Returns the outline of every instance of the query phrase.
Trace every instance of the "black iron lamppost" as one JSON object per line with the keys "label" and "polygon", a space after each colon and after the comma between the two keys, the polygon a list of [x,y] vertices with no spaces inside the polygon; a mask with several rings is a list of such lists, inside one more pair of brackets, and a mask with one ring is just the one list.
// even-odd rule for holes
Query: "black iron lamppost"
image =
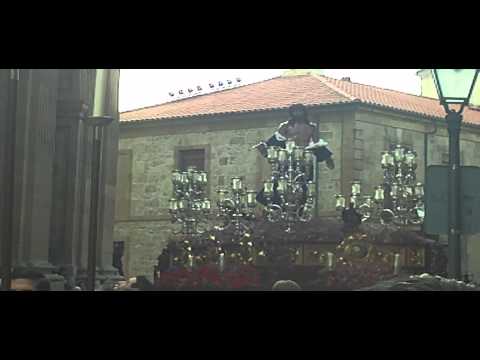
{"label": "black iron lamppost", "polygon": [[84,118],[84,121],[87,126],[92,128],[93,134],[93,140],[91,167],[91,191],[90,214],[89,228],[88,249],[87,272],[87,290],[94,291],[95,289],[97,254],[98,223],[99,211],[99,196],[100,194],[99,183],[102,159],[102,141],[105,127],[113,121],[113,117],[104,115],[104,108],[106,91],[107,75],[107,70],[97,68],[95,88],[95,96],[93,110],[93,116]]}
{"label": "black iron lamppost", "polygon": [[479,71],[478,69],[433,69],[433,76],[440,102],[447,114],[446,119],[449,137],[449,172],[448,181],[449,185],[448,206],[449,227],[448,238],[448,258],[449,276],[461,281],[461,251],[460,236],[461,222],[460,173],[460,136],[461,123],[463,118],[462,113],[465,107],[468,103],[474,87]]}

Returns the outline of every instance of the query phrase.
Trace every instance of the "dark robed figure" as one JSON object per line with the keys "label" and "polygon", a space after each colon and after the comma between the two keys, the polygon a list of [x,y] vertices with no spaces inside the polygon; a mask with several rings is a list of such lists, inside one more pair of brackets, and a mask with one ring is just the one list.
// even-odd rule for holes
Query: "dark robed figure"
{"label": "dark robed figure", "polygon": [[[309,122],[306,108],[300,104],[290,105],[289,112],[291,117],[288,121],[280,124],[278,130],[267,140],[256,145],[255,148],[265,157],[267,157],[267,146],[276,146],[285,149],[287,140],[294,141],[296,145],[312,151],[314,153],[317,162],[325,162],[329,169],[334,169],[334,162],[332,158],[332,153],[327,147],[328,143],[319,138],[316,125]],[[257,196],[257,201],[264,205],[268,205],[262,189]],[[278,204],[280,200],[276,191],[277,184],[274,184],[274,195],[273,202]]]}

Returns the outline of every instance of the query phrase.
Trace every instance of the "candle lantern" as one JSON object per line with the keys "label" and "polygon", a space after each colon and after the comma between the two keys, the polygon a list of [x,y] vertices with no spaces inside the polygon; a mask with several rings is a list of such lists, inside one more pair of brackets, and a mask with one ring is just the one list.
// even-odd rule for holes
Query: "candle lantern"
{"label": "candle lantern", "polygon": [[394,151],[395,160],[398,162],[402,162],[404,159],[405,153],[405,149],[399,145],[398,144]]}
{"label": "candle lantern", "polygon": [[378,186],[376,187],[375,188],[375,192],[374,199],[377,201],[383,201],[384,199],[384,190],[382,186]]}
{"label": "candle lantern", "polygon": [[265,195],[272,195],[274,191],[274,186],[273,182],[269,181],[265,181],[264,184],[264,191]]}
{"label": "candle lantern", "polygon": [[306,150],[304,153],[304,157],[306,164],[310,165],[314,163],[314,155],[312,151],[310,151]]}
{"label": "candle lantern", "polygon": [[278,180],[278,183],[277,190],[279,194],[284,194],[286,192],[287,188],[287,179],[282,178]]}
{"label": "candle lantern", "polygon": [[256,191],[252,190],[248,190],[247,193],[247,205],[250,207],[255,207],[256,205]]}
{"label": "candle lantern", "polygon": [[288,154],[291,154],[294,150],[296,146],[295,143],[295,141],[286,141],[286,150]]}
{"label": "candle lantern", "polygon": [[280,149],[278,152],[278,161],[282,164],[286,163],[288,160],[288,154],[287,150],[284,149]]}
{"label": "candle lantern", "polygon": [[232,183],[232,189],[235,190],[241,190],[243,186],[241,178],[237,177],[233,177],[232,180],[231,185]]}
{"label": "candle lantern", "polygon": [[359,181],[355,181],[353,182],[352,183],[352,195],[357,195],[361,193],[361,185]]}
{"label": "candle lantern", "polygon": [[275,161],[278,159],[278,155],[279,151],[278,147],[272,146],[267,148],[267,158],[271,161]]}
{"label": "candle lantern", "polygon": [[344,209],[346,206],[346,201],[344,196],[340,194],[337,194],[336,197],[336,209],[339,210]]}

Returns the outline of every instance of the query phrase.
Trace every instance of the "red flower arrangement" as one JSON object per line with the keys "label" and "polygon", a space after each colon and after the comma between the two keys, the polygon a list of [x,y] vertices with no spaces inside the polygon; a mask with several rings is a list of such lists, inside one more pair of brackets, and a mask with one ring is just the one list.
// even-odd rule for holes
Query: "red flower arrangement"
{"label": "red flower arrangement", "polygon": [[234,268],[226,270],[223,272],[219,270],[218,266],[214,265],[205,265],[191,270],[183,268],[162,273],[154,286],[158,290],[198,290],[202,291],[215,290],[257,290],[261,289],[260,277],[256,269],[252,266],[246,265],[238,266]]}

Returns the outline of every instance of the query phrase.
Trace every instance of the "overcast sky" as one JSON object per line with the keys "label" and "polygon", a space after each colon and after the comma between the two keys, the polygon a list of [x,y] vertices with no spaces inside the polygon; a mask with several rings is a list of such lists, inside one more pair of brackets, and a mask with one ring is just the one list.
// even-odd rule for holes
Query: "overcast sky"
{"label": "overcast sky", "polygon": [[[230,80],[240,77],[243,84],[260,81],[281,75],[286,70],[282,69],[121,69],[119,107],[120,112],[137,108],[163,103],[171,99],[168,93],[172,91],[177,92],[182,89],[193,88],[199,85],[206,89],[209,82],[214,82]],[[326,69],[323,74],[334,78],[350,77],[352,82],[356,82],[406,92],[420,96],[420,81],[416,73],[418,69]]]}

